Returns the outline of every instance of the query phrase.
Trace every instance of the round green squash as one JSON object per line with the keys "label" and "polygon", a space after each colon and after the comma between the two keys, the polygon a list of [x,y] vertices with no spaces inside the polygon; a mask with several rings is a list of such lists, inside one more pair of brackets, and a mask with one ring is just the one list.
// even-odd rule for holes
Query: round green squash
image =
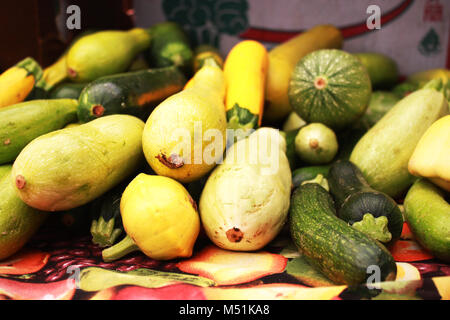
{"label": "round green squash", "polygon": [[336,49],[325,49],[312,52],[300,60],[296,65],[292,74],[288,92],[290,103],[296,113],[307,122],[320,122],[333,129],[340,129],[350,126],[364,114],[368,105],[372,90],[371,82],[367,70],[358,58],[344,51]]}

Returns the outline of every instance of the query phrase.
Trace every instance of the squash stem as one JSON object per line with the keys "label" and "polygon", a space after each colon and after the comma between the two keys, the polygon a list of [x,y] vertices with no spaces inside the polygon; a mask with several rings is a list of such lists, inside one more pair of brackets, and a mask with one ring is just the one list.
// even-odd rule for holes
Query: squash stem
{"label": "squash stem", "polygon": [[132,252],[140,250],[139,249],[139,248],[135,243],[132,238],[127,235],[125,238],[115,245],[106,249],[102,251],[102,255],[103,259],[105,262],[109,262],[114,261],[123,257]]}

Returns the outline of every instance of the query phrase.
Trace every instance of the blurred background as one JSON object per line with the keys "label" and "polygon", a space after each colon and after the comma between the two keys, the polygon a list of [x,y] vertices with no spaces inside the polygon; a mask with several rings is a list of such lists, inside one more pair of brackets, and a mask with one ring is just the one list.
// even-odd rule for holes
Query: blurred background
{"label": "blurred background", "polygon": [[[96,0],[15,0],[0,3],[0,17],[1,21],[0,36],[2,43],[0,54],[0,69],[3,70],[28,56],[32,56],[45,67],[54,62],[78,33],[88,30],[103,29],[127,29],[134,26],[148,27],[155,23],[167,20],[175,21],[182,25],[189,35],[193,44],[206,43],[216,45],[225,55],[234,44],[243,39],[254,39],[262,42],[269,48],[317,24],[328,23],[333,24],[341,29],[345,37],[344,50],[352,52],[377,51],[385,54],[396,60],[399,66],[400,74],[408,74],[426,69],[450,67],[449,49],[450,27],[450,1],[445,0],[279,0]],[[70,15],[66,10],[69,5],[78,5],[81,13],[81,29],[69,30],[65,25]]]}

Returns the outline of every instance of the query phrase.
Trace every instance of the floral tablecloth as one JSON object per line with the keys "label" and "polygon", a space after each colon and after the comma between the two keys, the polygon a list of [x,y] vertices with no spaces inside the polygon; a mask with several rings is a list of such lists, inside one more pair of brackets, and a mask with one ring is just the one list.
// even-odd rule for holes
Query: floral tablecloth
{"label": "floral tablecloth", "polygon": [[0,299],[34,300],[43,299],[86,300],[137,300],[141,299],[178,300],[262,300],[285,299],[308,300],[403,299],[448,300],[450,296],[450,265],[435,259],[415,242],[406,225],[402,237],[391,250],[398,267],[397,281],[385,282],[370,288],[365,285],[351,287],[332,283],[310,266],[290,242],[288,234],[283,233],[262,251],[249,253],[225,251],[215,246],[203,235],[198,239],[192,258],[161,262],[153,260],[138,252],[129,255],[120,260],[108,263],[102,260],[100,248],[92,243],[89,233],[73,234],[53,228],[49,225],[43,227],[35,237],[20,252],[4,261],[0,261]]}

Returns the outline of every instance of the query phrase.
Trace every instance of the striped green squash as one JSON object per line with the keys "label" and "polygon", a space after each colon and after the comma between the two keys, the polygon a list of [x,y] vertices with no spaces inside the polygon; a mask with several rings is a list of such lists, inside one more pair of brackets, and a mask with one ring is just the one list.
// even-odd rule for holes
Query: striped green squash
{"label": "striped green squash", "polygon": [[288,93],[291,105],[296,113],[307,122],[320,122],[333,129],[341,129],[354,123],[365,112],[368,105],[372,90],[371,82],[367,70],[358,58],[344,51],[336,49],[325,49],[312,52],[300,60],[295,67],[291,79]]}

